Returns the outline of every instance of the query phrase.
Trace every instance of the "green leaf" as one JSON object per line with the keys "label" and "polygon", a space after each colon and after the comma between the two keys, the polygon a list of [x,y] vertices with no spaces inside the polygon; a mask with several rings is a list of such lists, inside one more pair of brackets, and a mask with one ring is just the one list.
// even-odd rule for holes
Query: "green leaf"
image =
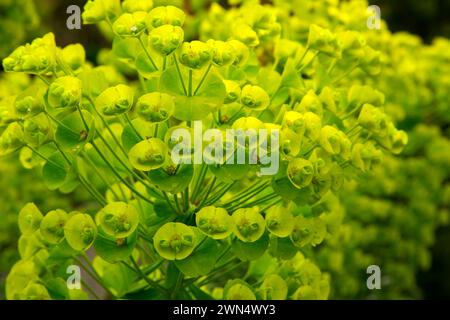
{"label": "green leaf", "polygon": [[[124,149],[128,152],[130,149],[142,140],[136,133],[133,129],[129,123],[123,129],[121,138]],[[153,137],[154,133],[154,124],[149,123],[144,120],[140,118],[136,118],[131,121],[134,127],[139,134],[144,138],[148,138]]]}
{"label": "green leaf", "polygon": [[52,278],[48,276],[43,279],[45,286],[47,289],[52,299],[61,300],[68,298],[69,294],[66,282],[64,279],[60,278]]}
{"label": "green leaf", "polygon": [[[168,68],[162,73],[160,81],[160,91],[175,96],[175,106],[174,117],[179,120],[186,121],[204,120],[209,114],[215,110],[222,104],[226,94],[226,89],[222,79],[216,72],[210,71],[202,85],[195,96],[189,97],[185,95],[176,67],[173,66]],[[194,84],[194,89],[201,79],[201,75],[196,74]],[[187,86],[187,77],[184,77],[184,82]]]}
{"label": "green leaf", "polygon": [[187,276],[191,277],[195,277],[205,275],[209,273],[213,269],[220,254],[224,249],[221,243],[210,238],[207,238],[192,254],[185,259],[181,260],[176,260],[175,264],[181,272]]}
{"label": "green leaf", "polygon": [[196,299],[201,300],[214,300],[214,298],[210,295],[194,285],[190,285],[188,288],[189,290]]}
{"label": "green leaf", "polygon": [[112,44],[112,50],[113,52],[118,58],[130,60],[134,60],[139,52],[142,51],[140,45],[139,41],[137,38],[127,37],[128,38],[115,37]]}
{"label": "green leaf", "polygon": [[194,172],[193,165],[180,165],[178,169],[175,174],[171,174],[162,168],[150,171],[148,175],[151,181],[162,190],[168,192],[177,192],[184,189],[188,186],[192,179]]}
{"label": "green leaf", "polygon": [[270,68],[264,68],[260,69],[257,77],[258,85],[261,87],[271,96],[275,93],[280,86],[281,84],[281,76],[275,71]]}
{"label": "green leaf", "polygon": [[98,273],[107,287],[116,295],[119,297],[121,297],[129,291],[136,276],[134,272],[124,265],[119,263],[115,264],[108,263],[108,262],[97,256],[94,260],[93,263],[95,269]]}
{"label": "green leaf", "polygon": [[87,143],[90,133],[94,131],[94,126],[95,122],[93,118],[89,112],[83,109],[82,113],[85,120],[87,124],[90,129],[87,132],[81,117],[77,111],[72,113],[65,117],[57,127],[55,134],[55,139],[59,146],[64,150],[69,150],[75,152],[81,149],[84,144]]}
{"label": "green leaf", "polygon": [[261,257],[264,253],[268,247],[269,243],[269,237],[266,232],[261,238],[254,242],[243,242],[236,238],[234,240],[232,244],[232,250],[236,257],[243,261],[248,261],[255,260]]}
{"label": "green leaf", "polygon": [[51,190],[56,190],[64,184],[69,171],[69,167],[66,161],[62,155],[58,151],[49,157],[49,161],[46,162],[42,169],[42,173],[44,182],[47,187]]}
{"label": "green leaf", "polygon": [[159,71],[155,68],[149,59],[145,51],[141,51],[136,57],[135,61],[135,65],[137,70],[143,77],[148,79],[149,78],[157,77],[159,75]]}
{"label": "green leaf", "polygon": [[104,233],[100,231],[94,243],[95,249],[98,255],[107,262],[114,263],[128,259],[131,255],[135,245],[137,241],[137,231],[136,231],[128,237],[123,239],[116,239],[112,237],[108,236]]}
{"label": "green leaf", "polygon": [[301,79],[298,73],[295,68],[295,64],[293,60],[289,59],[286,64],[283,72],[280,86],[282,87],[295,88],[299,88],[303,87],[303,84]]}
{"label": "green leaf", "polygon": [[282,259],[287,260],[291,259],[294,257],[298,250],[293,244],[289,237],[284,238],[280,238],[272,236],[270,240],[269,252],[271,256]]}

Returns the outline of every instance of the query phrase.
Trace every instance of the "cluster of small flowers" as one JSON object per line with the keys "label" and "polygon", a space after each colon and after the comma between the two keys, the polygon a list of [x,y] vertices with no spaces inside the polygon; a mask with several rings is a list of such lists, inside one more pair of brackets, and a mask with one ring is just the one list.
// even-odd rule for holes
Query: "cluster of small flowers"
{"label": "cluster of small flowers", "polygon": [[[302,255],[339,232],[343,211],[336,196],[345,181],[371,171],[385,153],[400,154],[408,139],[384,111],[385,96],[372,85],[347,80],[353,71],[371,77],[380,73],[380,53],[365,43],[363,34],[341,28],[335,33],[314,23],[299,26],[295,7],[281,0],[277,6],[260,5],[250,1],[228,11],[214,4],[199,25],[200,40],[184,41],[185,12],[174,6],[153,6],[146,0],[89,0],[83,13],[84,23],[107,22],[115,36],[112,45],[113,61],[123,63],[138,82],[127,80],[113,64],[94,67],[85,60],[85,50],[80,44],[57,48],[52,32],[16,49],[3,62],[5,71],[32,74],[35,80],[21,92],[3,100],[0,109],[0,124],[6,126],[0,137],[0,153],[5,154],[20,150],[21,160],[27,167],[42,167],[42,179],[50,189],[68,193],[83,186],[98,203],[99,209],[88,213],[53,210],[44,215],[31,203],[19,213],[19,227],[23,233],[18,246],[22,258],[8,275],[7,290],[8,298],[49,297],[57,291],[60,297],[71,298],[75,294],[58,285],[66,266],[79,256],[90,264],[84,253],[93,245],[96,254],[91,271],[95,280],[113,297],[130,297],[151,287],[156,290],[155,297],[200,298],[222,292],[224,298],[238,297],[268,299],[326,298],[329,293],[329,277]],[[174,164],[169,154],[175,144],[171,133],[178,128],[190,129],[196,120],[201,120],[204,128],[279,131],[280,137],[279,150],[280,169],[276,175],[263,177],[257,174],[265,164]],[[227,281],[230,267],[237,279],[249,274],[253,281]],[[246,141],[243,148],[250,154],[251,142]],[[119,276],[124,282],[113,282]]]}

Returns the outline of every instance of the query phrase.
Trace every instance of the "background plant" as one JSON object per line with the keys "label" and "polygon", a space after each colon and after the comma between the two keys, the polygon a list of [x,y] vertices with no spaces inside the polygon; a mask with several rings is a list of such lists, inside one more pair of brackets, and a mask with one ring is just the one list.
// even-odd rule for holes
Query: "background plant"
{"label": "background plant", "polygon": [[[107,65],[95,67],[85,62],[83,47],[77,45],[58,48],[51,33],[15,51],[3,61],[4,70],[36,74],[31,85],[5,105],[2,120],[6,127],[1,139],[4,153],[20,148],[31,165],[42,168],[42,178],[49,188],[69,192],[83,186],[99,204],[88,215],[78,212],[51,212],[43,216],[35,206],[27,205],[18,217],[23,235],[19,247],[22,259],[11,271],[7,293],[10,298],[80,298],[80,292],[68,292],[63,285],[66,265],[79,263],[104,290],[91,290],[88,283],[83,284],[91,296],[134,298],[230,298],[294,299],[325,298],[329,296],[329,274],[321,271],[317,265],[331,272],[333,287],[351,288],[349,292],[332,291],[338,297],[357,293],[359,288],[341,285],[340,276],[348,270],[346,280],[361,283],[358,272],[372,261],[370,253],[356,255],[378,247],[378,240],[370,247],[370,235],[357,236],[361,217],[356,213],[346,217],[339,196],[346,203],[361,191],[345,182],[372,171],[386,152],[399,153],[408,140],[406,134],[393,126],[399,115],[392,113],[393,94],[387,94],[385,70],[389,65],[370,33],[360,30],[367,19],[364,2],[327,3],[278,1],[275,6],[256,6],[252,1],[226,10],[215,4],[205,11],[198,1],[198,15],[193,19],[174,7],[157,7],[152,10],[145,1],[88,1],[83,16],[85,22],[106,25],[114,36],[111,51],[103,51],[100,60]],[[263,178],[256,174],[261,164],[250,166],[174,166],[167,152],[173,146],[168,134],[178,126],[189,127],[192,120],[203,120],[205,127],[226,128],[280,128],[282,133],[281,150],[282,169],[276,177]],[[94,260],[83,254],[93,243]],[[347,251],[363,259],[342,259]],[[196,36],[203,41],[183,42],[183,38]],[[430,218],[428,231],[434,230],[435,220]],[[349,265],[339,269],[339,259]],[[343,254],[334,249],[337,243]]]}

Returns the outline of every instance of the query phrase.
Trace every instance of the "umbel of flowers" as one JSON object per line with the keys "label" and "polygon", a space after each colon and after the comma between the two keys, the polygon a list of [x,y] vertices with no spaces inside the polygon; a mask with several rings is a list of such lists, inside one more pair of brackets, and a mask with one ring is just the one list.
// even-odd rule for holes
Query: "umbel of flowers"
{"label": "umbel of flowers", "polygon": [[[337,196],[345,181],[356,181],[359,175],[370,173],[386,154],[399,154],[408,141],[407,133],[397,128],[385,109],[385,95],[374,85],[345,79],[355,70],[366,77],[379,75],[382,54],[367,44],[363,34],[342,27],[335,32],[321,26],[320,22],[301,25],[292,8],[280,2],[277,6],[256,4],[252,1],[226,10],[214,4],[196,25],[193,18],[175,6],[153,6],[150,1],[93,0],[87,2],[83,14],[84,23],[107,25],[113,35],[112,48],[99,66],[85,60],[85,49],[78,44],[58,48],[53,34],[49,33],[13,51],[3,62],[4,71],[31,75],[32,81],[22,92],[2,100],[0,107],[0,154],[18,152],[24,166],[41,168],[43,181],[49,189],[67,193],[83,187],[97,204],[97,210],[67,212],[58,208],[46,213],[30,202],[20,211],[18,223],[22,234],[18,244],[21,258],[12,269],[7,280],[7,298],[24,299],[103,297],[116,298],[326,299],[330,290],[330,276],[318,268],[311,253],[315,246],[324,246],[339,231],[343,218],[343,209]],[[179,128],[190,130],[198,120],[205,129],[213,129],[224,135],[227,130],[276,130],[281,134],[277,150],[267,149],[268,153],[276,152],[280,165],[276,175],[263,176],[258,173],[268,163],[231,164],[225,163],[175,164],[170,154],[180,141],[174,141],[172,133]],[[81,266],[102,288],[101,293],[92,291],[86,283],[82,290],[68,290],[65,284],[67,266]],[[252,143],[246,139],[240,147],[250,154]],[[200,26],[198,36],[192,37],[194,25]],[[227,146],[237,146],[231,141],[222,141]]]}

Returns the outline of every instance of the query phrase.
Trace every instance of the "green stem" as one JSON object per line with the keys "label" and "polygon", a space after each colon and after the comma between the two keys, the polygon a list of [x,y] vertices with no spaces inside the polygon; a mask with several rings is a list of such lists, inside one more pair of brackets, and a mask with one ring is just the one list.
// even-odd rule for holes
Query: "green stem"
{"label": "green stem", "polygon": [[191,69],[189,69],[189,73],[188,88],[188,95],[190,98],[193,94],[192,89],[193,91],[192,85],[193,87],[193,70]]}
{"label": "green stem", "polygon": [[150,54],[144,44],[141,38],[142,37],[137,37],[141,46],[145,53],[147,57],[156,71],[158,71],[159,70],[156,64],[152,58]]}
{"label": "green stem", "polygon": [[206,79],[213,65],[214,64],[210,63],[201,79],[199,83],[194,91],[193,95],[196,95],[197,93],[200,89]]}
{"label": "green stem", "polygon": [[215,176],[210,183],[210,184],[207,190],[206,194],[203,198],[199,205],[199,208],[202,208],[204,204],[207,200],[215,183],[216,183],[217,178]]}
{"label": "green stem", "polygon": [[183,79],[179,65],[176,56],[174,52],[172,56],[179,76],[180,81],[182,85],[183,90],[185,95],[187,95],[187,90]]}
{"label": "green stem", "polygon": [[144,139],[141,135],[137,130],[133,124],[129,116],[125,112],[124,117],[131,128],[134,132],[139,138],[139,139],[144,140]]}

